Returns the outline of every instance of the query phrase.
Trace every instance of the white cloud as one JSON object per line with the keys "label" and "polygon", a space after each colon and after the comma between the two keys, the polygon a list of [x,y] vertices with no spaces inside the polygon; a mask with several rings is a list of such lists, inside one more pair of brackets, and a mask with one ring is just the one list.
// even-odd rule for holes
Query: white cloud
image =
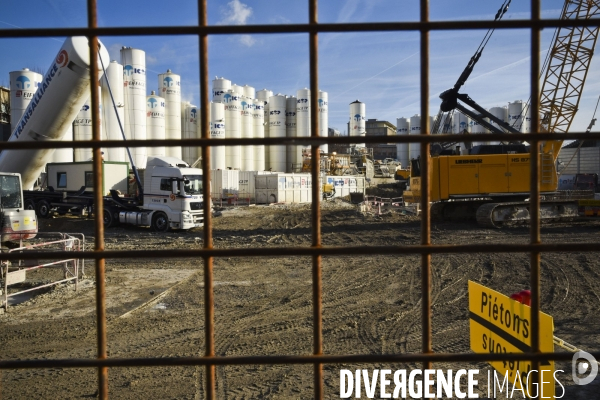
{"label": "white cloud", "polygon": [[242,44],[247,46],[250,47],[254,45],[256,41],[255,40],[251,35],[241,35],[241,36],[239,39]]}
{"label": "white cloud", "polygon": [[248,19],[252,14],[252,8],[238,0],[232,0],[227,4],[227,8],[221,11],[224,17],[219,24],[228,25],[245,25]]}
{"label": "white cloud", "polygon": [[[233,0],[226,4],[228,6],[220,11],[224,18],[218,23],[221,25],[245,25],[253,12],[252,8],[238,0]],[[249,35],[241,35],[238,39],[242,45],[249,47],[253,46],[257,42]]]}

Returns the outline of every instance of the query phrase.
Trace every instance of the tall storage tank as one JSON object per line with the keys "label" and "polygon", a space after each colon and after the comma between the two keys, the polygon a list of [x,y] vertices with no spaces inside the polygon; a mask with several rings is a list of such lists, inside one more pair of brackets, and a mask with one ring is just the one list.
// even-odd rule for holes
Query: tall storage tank
{"label": "tall storage tank", "polygon": [[[349,136],[356,137],[366,136],[366,105],[358,100],[350,103],[350,125]],[[356,144],[356,147],[365,147],[365,144]]]}
{"label": "tall storage tank", "polygon": [[[181,79],[179,75],[173,73],[170,69],[165,73],[158,75],[158,83],[159,93],[165,100],[165,121],[166,139],[182,139],[181,112]],[[165,148],[165,155],[182,159],[182,150],[180,146],[174,146]]]}
{"label": "tall storage tank", "polygon": [[[210,124],[210,139],[225,139],[226,134],[225,125],[225,107],[223,103],[211,102],[210,105],[210,114],[209,118]],[[222,170],[226,169],[226,152],[224,146],[210,146],[211,158],[211,170]]]}
{"label": "tall storage tank", "polygon": [[467,116],[457,111],[457,112],[454,113],[452,121],[453,125],[453,132],[451,133],[457,134],[461,134],[466,131],[468,134],[470,118]]}
{"label": "tall storage tank", "polygon": [[[250,139],[254,137],[254,99],[242,96],[240,104],[241,106],[241,137]],[[248,171],[254,170],[254,146],[249,145],[241,146],[241,152],[242,158],[241,163],[241,170]]]}
{"label": "tall storage tank", "polygon": [[24,113],[43,79],[42,75],[36,72],[31,71],[27,68],[21,69],[23,70],[9,72],[10,86],[10,105],[11,127],[11,132],[13,131]]}
{"label": "tall storage tank", "polygon": [[252,100],[256,98],[256,93],[255,88],[248,85],[244,85],[243,90],[243,95],[248,98]]}
{"label": "tall storage tank", "polygon": [[[402,168],[409,168],[410,165],[409,160],[409,143],[399,143],[396,145],[397,151],[397,158],[401,164]],[[402,117],[397,119],[397,127],[396,134],[400,136],[404,136],[409,135],[410,131],[410,119]]]}
{"label": "tall storage tank", "polygon": [[309,89],[305,88],[297,91],[296,124],[297,122],[297,137],[310,137],[311,134],[310,129],[310,99],[311,97]]}
{"label": "tall storage tank", "polygon": [[[225,117],[226,139],[241,138],[241,120],[240,112],[241,110],[240,97],[239,93],[230,90],[224,95],[225,113]],[[241,169],[241,145],[236,145],[234,146],[227,146],[225,150],[226,152],[226,167],[234,169]]]}
{"label": "tall storage tank", "polygon": [[525,128],[524,124],[525,114],[525,104],[519,100],[514,101],[508,104],[508,121],[509,125],[520,132],[524,132]]}
{"label": "tall storage tank", "polygon": [[[271,97],[269,101],[269,137],[274,138],[286,138],[286,97],[280,93]],[[283,172],[286,170],[286,145],[274,145],[270,147],[270,162],[268,165],[272,171]]]}
{"label": "tall storage tank", "polygon": [[[147,140],[164,140],[166,136],[165,121],[165,99],[159,96],[157,96],[155,91],[151,91],[151,95],[147,96]],[[163,157],[166,155],[165,146],[160,146],[158,147],[147,147],[147,156]]]}
{"label": "tall storage tank", "polygon": [[[471,127],[470,132],[473,134],[479,134],[488,133],[487,129],[477,121],[476,120],[472,120],[470,121]],[[487,141],[479,141],[477,142],[473,142],[471,143],[472,147],[480,145],[487,144]],[[485,119],[483,120],[488,121],[486,117]]]}
{"label": "tall storage tank", "polygon": [[231,89],[231,81],[226,79],[222,77],[220,78],[216,77],[212,82],[213,91],[212,89],[213,97],[213,102],[217,102],[224,103],[224,96],[227,92],[227,91]]}
{"label": "tall storage tank", "polygon": [[[289,138],[297,136],[297,127],[296,116],[297,98],[292,96],[293,97],[287,97],[286,102],[286,136]],[[295,145],[286,145],[286,157],[287,161],[286,172],[290,173],[296,170],[300,171],[302,160],[302,147]]]}
{"label": "tall storage tank", "polygon": [[[73,134],[73,139],[79,141],[91,141],[93,136],[92,127],[92,113],[90,103],[90,99],[88,99],[84,105],[83,105],[74,121],[72,130]],[[76,162],[88,161],[92,159],[93,153],[91,148],[75,148],[73,151],[74,155],[73,159]]]}
{"label": "tall storage tank", "polygon": [[[263,100],[258,99],[254,99],[253,122],[253,132],[254,138],[265,138],[264,113],[264,108],[265,104]],[[265,145],[255,145],[254,148],[254,170],[259,171],[265,171]]]}
{"label": "tall storage tank", "polygon": [[[273,92],[271,90],[263,89],[256,93],[257,99],[264,101],[263,107],[264,121],[264,137],[269,137],[269,100],[272,95],[273,97]],[[265,169],[269,164],[269,160],[270,156],[268,146],[264,146],[264,161]]]}
{"label": "tall storage tank", "polygon": [[[79,36],[67,38],[56,57],[51,64],[32,100],[11,134],[10,141],[60,141],[72,127],[72,122],[89,96],[90,90],[90,80],[88,70],[90,64],[88,38]],[[32,188],[47,162],[51,159],[52,153],[51,149],[18,150],[20,151],[4,150],[0,153],[0,171],[21,173],[23,188]],[[102,43],[98,42],[102,61],[106,65],[109,60],[108,54]],[[104,73],[99,71],[99,79]]]}
{"label": "tall storage tank", "polygon": [[[106,68],[105,76],[100,80],[102,89],[103,119],[103,127],[106,133],[104,136],[109,140],[124,140],[120,129],[124,128],[124,103],[123,66],[113,60]],[[129,160],[124,147],[120,148],[108,148],[105,153],[105,161],[129,162]]]}
{"label": "tall storage tank", "polygon": [[239,97],[244,96],[244,87],[240,85],[234,84],[231,85],[231,90],[232,90],[237,93],[238,93]]}
{"label": "tall storage tank", "polygon": [[[125,135],[128,140],[146,140],[146,84],[145,53],[143,50],[124,47],[121,50],[121,61],[124,73],[123,82],[124,87],[125,121],[124,127]],[[130,148],[135,163],[138,168],[145,168],[147,159],[147,153],[145,147]]]}
{"label": "tall storage tank", "polygon": [[[501,120],[508,123],[508,110],[506,106],[501,106],[503,107],[496,106],[498,107],[493,107],[489,109],[489,112],[496,117]],[[504,129],[504,127],[499,126],[496,122],[492,121],[490,121],[491,125],[492,125],[500,129]],[[497,144],[500,142],[496,141],[491,141],[493,142],[489,142],[489,144]]]}
{"label": "tall storage tank", "polygon": [[[419,135],[421,132],[421,119],[420,115],[416,114],[410,118],[410,135]],[[420,147],[421,149],[420,143],[409,143],[409,159],[417,159],[420,155]]]}
{"label": "tall storage tank", "polygon": [[[319,137],[328,137],[328,93],[323,91],[319,91],[318,104],[319,128]],[[328,148],[328,144],[323,144],[325,145],[320,146],[320,151],[323,153],[329,153]]]}
{"label": "tall storage tank", "polygon": [[[183,117],[183,131],[182,133],[183,139],[194,139],[198,138],[198,125],[197,121],[198,115],[198,109],[195,105],[187,104],[184,111]],[[190,165],[194,164],[199,157],[201,153],[198,152],[198,146],[185,146],[182,150],[182,159]]]}

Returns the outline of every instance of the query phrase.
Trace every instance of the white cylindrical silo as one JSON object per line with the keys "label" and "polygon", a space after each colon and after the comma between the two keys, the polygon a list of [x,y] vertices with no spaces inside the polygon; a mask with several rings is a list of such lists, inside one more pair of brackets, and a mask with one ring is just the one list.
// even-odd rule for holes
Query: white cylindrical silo
{"label": "white cylindrical silo", "polygon": [[[265,101],[258,99],[254,99],[253,124],[253,138],[264,138],[265,136],[264,113]],[[254,170],[259,171],[265,170],[265,145],[255,145],[254,148]]]}
{"label": "white cylindrical silo", "polygon": [[[81,109],[73,123],[73,139],[77,141],[88,141],[92,140],[92,114],[90,104],[90,99],[88,99]],[[91,148],[77,148],[73,150],[74,156],[74,161],[77,162],[88,161],[92,159],[93,153]]]}
{"label": "white cylindrical silo", "polygon": [[253,100],[256,98],[256,93],[255,88],[248,85],[244,85],[243,90],[243,96],[247,97],[248,99]]}
{"label": "white cylindrical silo", "polygon": [[[296,95],[297,99],[296,116],[296,129],[298,137],[311,137],[311,113],[310,109],[311,95],[310,89],[305,88],[297,91]],[[303,154],[306,153],[310,154],[310,146],[302,145],[300,146],[300,156],[299,163],[303,163]]]}
{"label": "white cylindrical silo", "polygon": [[[488,133],[488,130],[476,120],[472,120],[470,121],[471,127],[470,132],[473,134],[479,134]],[[471,146],[474,147],[480,145],[487,144],[487,142],[485,141],[479,141],[475,142],[471,142]],[[484,118],[485,121],[488,121],[488,118]]]}
{"label": "white cylindrical silo", "polygon": [[[183,120],[182,133],[183,139],[194,139],[198,138],[198,117],[199,109],[194,105],[190,104],[186,104],[185,108],[183,111]],[[186,146],[182,148],[182,159],[190,165],[195,163],[201,154],[201,149],[197,146]]]}
{"label": "white cylindrical silo", "polygon": [[[121,61],[124,73],[123,82],[124,87],[125,121],[124,125],[126,138],[129,140],[146,140],[146,81],[145,58],[145,52],[142,50],[125,47],[121,49]],[[145,168],[147,159],[145,147],[130,148],[132,156],[137,168]]]}
{"label": "white cylindrical silo", "polygon": [[[269,100],[269,137],[274,138],[286,138],[286,95],[278,94],[273,96]],[[274,145],[269,148],[270,157],[268,167],[273,171],[282,172],[286,171],[286,145]]]}
{"label": "white cylindrical silo", "polygon": [[240,85],[234,84],[231,85],[231,90],[232,90],[237,93],[240,97],[244,95],[244,87]]}
{"label": "white cylindrical silo", "polygon": [[[273,92],[266,89],[262,89],[256,93],[257,99],[262,100],[264,103],[263,109],[264,113],[264,137],[269,137],[269,100],[272,95],[273,97]],[[264,148],[264,157],[265,169],[269,165],[269,161],[270,153],[267,145]]]}
{"label": "white cylindrical silo", "polygon": [[[122,65],[113,60],[106,68],[106,72],[105,77],[101,80],[103,112],[103,129],[106,133],[102,136],[109,140],[124,140],[121,130],[124,126],[124,90],[123,79],[124,77]],[[108,148],[105,152],[105,161],[130,162],[124,147],[120,148]]]}
{"label": "white cylindrical silo", "polygon": [[222,77],[220,78],[216,77],[212,82],[212,86],[213,102],[218,102],[223,103],[224,99],[224,96],[227,91],[231,89],[231,81],[226,79]]}
{"label": "white cylindrical silo", "polygon": [[[365,103],[363,103],[358,100],[350,103],[349,130],[349,136],[356,137],[366,136],[366,108]],[[355,147],[365,147],[364,143],[362,144],[358,143]]]}
{"label": "white cylindrical silo", "polygon": [[455,134],[461,134],[469,131],[469,122],[470,118],[467,116],[457,111],[456,111],[453,116],[452,123],[453,129],[452,133]]}
{"label": "white cylindrical silo", "polygon": [[509,125],[515,129],[520,132],[524,132],[525,127],[524,125],[525,109],[525,105],[521,100],[517,100],[508,104],[508,121]]}
{"label": "white cylindrical silo", "polygon": [[[173,73],[170,69],[165,73],[158,75],[158,83],[159,93],[165,100],[165,121],[166,139],[182,139],[181,112],[181,79],[179,75]],[[172,146],[165,149],[166,156],[176,157],[182,159],[182,150],[180,146]]]}
{"label": "white cylindrical silo", "polygon": [[[489,112],[497,118],[503,121],[504,122],[508,123],[508,110],[506,106],[496,106],[498,107],[493,107],[489,109]],[[500,125],[493,121],[490,121],[490,124],[498,128],[498,129],[505,130],[504,126],[501,127]],[[489,142],[489,144],[497,144],[500,142],[498,141],[491,141],[493,142]]]}
{"label": "white cylindrical silo", "polygon": [[[241,110],[240,97],[239,93],[229,90],[224,96],[225,121],[226,133],[226,139],[241,138],[241,117],[240,112]],[[226,167],[234,169],[241,169],[241,145],[226,146]]]}
{"label": "white cylindrical silo", "polygon": [[[286,135],[288,138],[297,136],[296,107],[297,109],[297,98],[292,96],[293,97],[287,97],[286,102]],[[290,173],[300,171],[302,160],[302,146],[292,145],[286,145],[286,160],[287,158],[286,172]]]}
{"label": "white cylindrical silo", "polygon": [[[210,126],[210,139],[225,139],[226,134],[225,121],[225,111],[223,103],[211,102],[210,107],[210,114],[209,118]],[[224,146],[210,146],[211,158],[211,170],[225,170],[227,166],[226,163],[226,152]]]}
{"label": "white cylindrical silo", "polygon": [[[66,39],[57,56],[52,62],[32,100],[13,131],[9,140],[22,142],[29,141],[59,141],[68,135],[68,131],[72,131],[72,123],[80,109],[89,96],[91,84],[88,71],[90,65],[89,43],[87,38],[79,36]],[[5,149],[0,154],[0,171],[20,173],[24,188],[32,188],[46,164],[52,158],[51,149],[35,149],[14,151]],[[99,42],[99,56],[103,63],[108,64],[109,57],[105,47]],[[103,71],[99,71],[99,78],[103,76]],[[71,156],[72,161],[72,149],[69,149]]]}
{"label": "white cylindrical silo", "polygon": [[[409,163],[409,143],[399,143],[396,145],[397,151],[397,158],[401,164],[402,168],[408,168],[410,164]],[[402,117],[397,119],[397,127],[396,134],[400,136],[405,136],[410,134],[410,119]]]}
{"label": "white cylindrical silo", "polygon": [[[240,103],[241,109],[240,113],[241,119],[241,137],[250,139],[254,137],[254,99],[242,95]],[[254,146],[249,145],[241,146],[241,170],[246,171],[250,171],[254,170]]]}
{"label": "white cylindrical silo", "polygon": [[[410,135],[419,135],[421,132],[421,116],[417,114],[410,118]],[[420,155],[420,147],[421,149],[420,143],[409,143],[409,159],[417,159]]]}
{"label": "white cylindrical silo", "polygon": [[[165,98],[156,95],[156,92],[152,91],[151,95],[147,96],[147,140],[164,140],[166,136],[165,121]],[[165,156],[165,146],[161,146],[157,147],[147,147],[147,156]]]}
{"label": "white cylindrical silo", "polygon": [[11,132],[13,131],[24,113],[43,79],[42,75],[25,68],[22,70],[9,72],[10,86],[10,108]]}
{"label": "white cylindrical silo", "polygon": [[[319,91],[318,104],[319,128],[319,137],[328,137],[328,93],[323,91]],[[327,154],[328,152],[328,146],[329,145],[325,144],[320,147],[320,152]]]}

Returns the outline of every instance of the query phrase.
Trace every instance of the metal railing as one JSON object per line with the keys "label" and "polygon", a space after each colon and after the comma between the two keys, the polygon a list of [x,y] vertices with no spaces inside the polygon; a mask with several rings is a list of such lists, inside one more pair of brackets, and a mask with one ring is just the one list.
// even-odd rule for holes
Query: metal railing
{"label": "metal railing", "polygon": [[[600,133],[572,133],[566,134],[542,133],[520,134],[517,139],[531,143],[531,159],[539,161],[531,167],[531,198],[532,220],[528,244],[432,245],[429,206],[429,164],[422,164],[421,232],[420,244],[411,246],[351,247],[322,247],[319,186],[312,186],[311,246],[303,248],[234,249],[214,249],[210,202],[204,202],[205,219],[203,248],[196,250],[105,251],[102,219],[97,216],[95,222],[95,246],[93,251],[83,252],[82,257],[94,259],[96,276],[97,354],[94,359],[11,360],[0,361],[0,369],[27,368],[85,367],[98,369],[98,394],[101,399],[108,398],[108,368],[160,366],[206,366],[205,399],[216,399],[216,366],[258,364],[313,364],[314,399],[323,399],[323,364],[332,363],[421,362],[424,368],[431,368],[431,362],[466,362],[530,360],[535,370],[543,359],[570,360],[572,356],[567,353],[541,353],[539,340],[540,282],[540,257],[542,252],[598,251],[598,242],[570,244],[543,244],[540,235],[539,207],[540,142],[549,139],[600,139]],[[478,21],[429,21],[429,1],[420,0],[420,16],[417,22],[335,23],[318,23],[318,0],[308,0],[308,24],[222,26],[209,26],[207,22],[207,0],[198,0],[198,26],[97,28],[96,0],[88,0],[87,28],[11,29],[0,30],[0,38],[13,38],[86,35],[91,39],[90,52],[97,55],[97,36],[172,35],[196,35],[199,39],[201,122],[202,139],[130,141],[128,146],[202,146],[203,188],[210,188],[210,155],[209,120],[208,35],[245,34],[307,33],[309,42],[310,90],[316,94],[320,86],[318,68],[318,33],[331,32],[418,32],[420,37],[420,113],[423,122],[421,135],[360,138],[365,144],[388,143],[421,143],[421,159],[428,158],[431,142],[455,142],[453,135],[429,135],[429,77],[430,49],[429,32],[442,30],[487,29],[493,24],[496,29],[527,29],[530,33],[530,93],[539,93],[540,50],[540,33],[542,29],[569,26],[593,26],[598,22],[587,20],[540,19],[541,0],[531,0],[531,18],[526,20]],[[517,252],[529,254],[530,267],[532,352],[520,354],[480,354],[466,353],[448,354],[434,353],[432,346],[431,257],[435,253],[513,253]],[[109,359],[107,352],[105,274],[105,260],[113,258],[125,259],[155,257],[193,257],[203,258],[204,263],[205,347],[203,357],[141,358]],[[322,320],[322,256],[340,255],[405,254],[419,254],[421,259],[421,352],[410,354],[325,355],[323,351]],[[215,317],[213,265],[214,258],[239,256],[255,257],[294,255],[312,257],[312,355],[250,356],[231,357],[217,356],[215,352]],[[61,148],[93,148],[95,179],[94,183],[95,203],[102,204],[102,183],[100,147],[124,147],[121,141],[100,141],[100,135],[97,85],[92,85],[93,140],[74,142],[22,142],[0,143],[0,149]],[[349,137],[318,137],[319,125],[317,96],[311,96],[311,137],[305,138],[224,139],[219,142],[229,145],[312,145],[311,157],[315,161],[319,156],[319,146],[325,144],[351,144],[357,140]],[[470,141],[512,140],[517,138],[514,134],[470,134]],[[91,81],[98,81],[97,57],[91,57]],[[530,115],[539,115],[539,98],[533,95]],[[311,163],[312,182],[317,182],[319,163]],[[532,118],[531,132],[540,132],[539,120]],[[17,255],[7,254],[6,259],[17,259]],[[57,260],[66,255],[55,253]]]}

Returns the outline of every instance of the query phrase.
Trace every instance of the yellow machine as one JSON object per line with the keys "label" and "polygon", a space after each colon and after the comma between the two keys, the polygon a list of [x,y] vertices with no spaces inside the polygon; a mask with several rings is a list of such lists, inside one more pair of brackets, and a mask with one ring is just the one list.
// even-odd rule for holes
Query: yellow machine
{"label": "yellow machine", "polygon": [[[530,196],[530,149],[522,143],[490,146],[482,145],[472,149],[470,155],[437,155],[429,157],[431,190],[430,194],[432,218],[452,219],[476,218],[481,225],[498,227],[506,224],[523,223],[529,221],[529,203],[525,201]],[[559,29],[550,52],[548,65],[540,94],[541,130],[549,132],[567,132],[577,110],[598,34],[597,27],[565,27]],[[542,142],[541,149],[540,193],[544,196],[541,203],[540,216],[541,221],[568,219],[578,216],[579,202],[572,200],[560,200],[558,189],[557,159],[562,145],[562,140]],[[440,95],[443,101],[438,119],[440,121],[443,113],[458,109],[494,132],[518,132],[503,121],[495,119],[467,95],[457,93],[471,72],[481,53],[482,47],[471,60],[455,86]],[[600,13],[600,5],[596,2],[566,0],[561,19],[588,19]],[[402,194],[407,203],[419,203],[421,199],[420,159],[412,159],[411,164],[410,188]],[[485,118],[495,122],[502,130],[488,123]],[[460,104],[459,100],[472,107],[474,111]]]}

